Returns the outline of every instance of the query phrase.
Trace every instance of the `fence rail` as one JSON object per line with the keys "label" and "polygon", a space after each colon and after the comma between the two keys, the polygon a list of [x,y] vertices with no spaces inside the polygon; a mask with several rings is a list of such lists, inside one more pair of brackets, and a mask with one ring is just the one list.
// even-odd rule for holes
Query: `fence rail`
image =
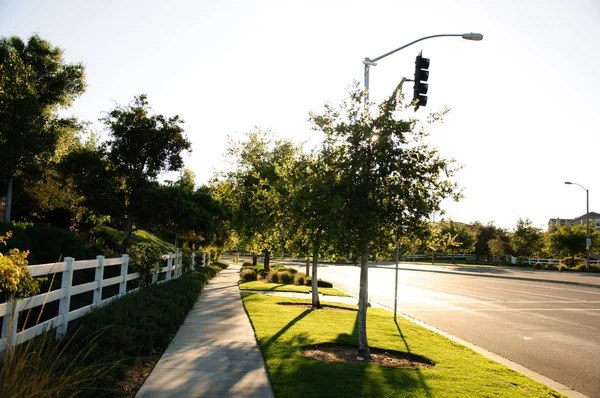
{"label": "fence rail", "polygon": [[[2,332],[0,336],[0,352],[5,351],[8,346],[14,346],[27,341],[39,335],[52,328],[56,328],[56,337],[59,338],[66,333],[69,322],[82,317],[94,309],[103,307],[114,300],[126,294],[138,291],[139,287],[127,290],[127,282],[141,278],[138,272],[129,273],[129,256],[125,254],[120,257],[107,259],[100,255],[94,260],[75,261],[74,257],[65,257],[64,262],[29,266],[29,272],[34,277],[48,276],[61,273],[61,281],[60,288],[20,300],[11,300],[0,304],[0,317],[2,317]],[[26,328],[26,324],[19,332],[19,314],[30,309],[58,301],[58,315],[34,326]],[[181,276],[183,271],[182,264],[182,252],[170,253],[162,255],[167,264],[152,275],[152,283],[162,283]],[[70,310],[71,298],[76,295],[93,291],[93,303],[74,310]],[[73,275],[75,270],[95,269],[94,281],[73,286]],[[104,278],[104,267],[120,265],[120,273],[117,277]],[[102,300],[102,292],[105,287],[118,285],[118,294]],[[157,276],[165,272],[165,278],[159,281]],[[192,266],[193,268],[195,254],[192,254]],[[205,255],[202,264],[207,264]]]}

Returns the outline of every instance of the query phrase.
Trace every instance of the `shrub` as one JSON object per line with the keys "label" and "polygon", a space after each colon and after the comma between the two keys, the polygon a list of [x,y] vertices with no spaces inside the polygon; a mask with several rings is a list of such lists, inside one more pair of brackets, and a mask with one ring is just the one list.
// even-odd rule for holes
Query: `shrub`
{"label": "shrub", "polygon": [[294,275],[294,284],[299,285],[305,285],[306,281],[306,275],[303,273],[298,273]]}
{"label": "shrub", "polygon": [[258,280],[257,279],[257,275],[253,268],[247,268],[243,269],[242,268],[240,275],[240,279],[245,282],[254,281]]}
{"label": "shrub", "polygon": [[563,264],[559,264],[558,267],[558,271],[561,272],[568,270],[568,267],[567,266]]}
{"label": "shrub", "polygon": [[541,263],[535,263],[534,265],[534,269],[545,269],[545,265]]}
{"label": "shrub", "polygon": [[279,276],[277,271],[272,271],[268,273],[265,278],[267,282],[272,283],[279,283]]}
{"label": "shrub", "polygon": [[140,281],[142,287],[148,287],[152,282],[152,274],[157,273],[160,269],[160,261],[162,257],[162,252],[160,247],[153,243],[138,243],[129,248],[130,262],[131,268],[141,274]]}
{"label": "shrub", "polygon": [[575,267],[582,264],[585,266],[585,259],[578,257],[570,258],[572,257],[566,257],[562,259],[562,263],[564,264],[568,267]]}
{"label": "shrub", "polygon": [[[318,287],[331,288],[333,287],[333,284],[330,282],[319,279],[318,278],[317,285]],[[309,275],[307,278],[306,276],[306,282],[305,282],[307,286],[312,286],[312,279]]]}
{"label": "shrub", "polygon": [[185,247],[181,249],[180,249],[182,253],[182,263],[183,273],[187,273],[191,272],[193,264],[192,263],[192,250],[189,248]]}
{"label": "shrub", "polygon": [[243,262],[242,267],[253,267],[253,266],[252,262],[248,261],[244,261],[246,262]]}
{"label": "shrub", "polygon": [[291,284],[293,280],[294,279],[292,274],[288,271],[277,271],[277,272],[279,283],[286,284]]}
{"label": "shrub", "polygon": [[547,264],[546,267],[546,269],[551,270],[558,270],[558,265],[556,264]]}

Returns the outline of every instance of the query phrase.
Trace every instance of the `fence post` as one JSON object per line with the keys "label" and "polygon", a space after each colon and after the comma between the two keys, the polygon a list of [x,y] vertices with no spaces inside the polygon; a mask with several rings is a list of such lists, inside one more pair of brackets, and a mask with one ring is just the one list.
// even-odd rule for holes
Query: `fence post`
{"label": "fence post", "polygon": [[203,261],[202,265],[204,268],[207,264],[206,263],[206,252],[203,252]]}
{"label": "fence post", "polygon": [[170,280],[172,276],[172,270],[173,258],[173,254],[172,252],[168,252],[167,269],[166,276],[166,280]]}
{"label": "fence post", "polygon": [[182,252],[178,252],[177,254],[176,261],[177,267],[176,265],[177,273],[177,278],[181,277],[181,276],[183,272],[183,254]]}
{"label": "fence post", "polygon": [[195,252],[192,251],[191,256],[191,271],[194,271],[195,269]]}
{"label": "fence post", "polygon": [[62,316],[62,322],[57,325],[56,331],[56,335],[57,339],[65,335],[67,330],[68,325],[69,311],[71,295],[71,288],[73,276],[73,266],[74,258],[70,257],[65,257],[66,269],[62,274],[61,289],[63,289],[65,296],[59,300],[59,316]]}
{"label": "fence post", "polygon": [[104,263],[105,257],[101,255],[96,257],[98,263],[95,269],[95,280],[98,284],[97,288],[94,290],[93,297],[93,304],[98,305],[102,299],[102,285],[103,279]]}
{"label": "fence post", "polygon": [[7,302],[7,313],[4,318],[2,330],[2,337],[6,337],[7,341],[7,351],[10,353],[13,347],[16,346],[16,337],[18,325],[18,314],[19,314],[17,305],[19,300],[13,299],[9,299]]}
{"label": "fence post", "polygon": [[121,271],[120,275],[122,279],[119,285],[119,296],[126,294],[127,290],[127,281],[128,267],[129,257],[127,254],[123,254],[121,260]]}

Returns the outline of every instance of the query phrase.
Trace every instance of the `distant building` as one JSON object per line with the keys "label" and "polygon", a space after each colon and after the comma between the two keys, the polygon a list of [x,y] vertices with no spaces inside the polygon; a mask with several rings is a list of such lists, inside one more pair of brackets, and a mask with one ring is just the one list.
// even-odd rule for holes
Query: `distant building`
{"label": "distant building", "polygon": [[[566,225],[585,225],[586,221],[586,214],[572,219],[553,218],[548,220],[548,229],[557,224],[561,226]],[[595,212],[590,212],[589,217],[590,223],[598,230],[600,230],[600,214]]]}

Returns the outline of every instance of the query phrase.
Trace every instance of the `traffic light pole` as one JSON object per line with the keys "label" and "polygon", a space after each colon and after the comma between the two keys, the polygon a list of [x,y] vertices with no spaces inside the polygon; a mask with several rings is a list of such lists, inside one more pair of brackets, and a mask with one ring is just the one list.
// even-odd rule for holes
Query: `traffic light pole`
{"label": "traffic light pole", "polygon": [[439,37],[461,37],[468,40],[479,41],[483,39],[483,35],[478,33],[466,33],[464,34],[441,34],[428,36],[418,39],[389,52],[373,59],[366,57],[363,63],[365,65],[364,72],[364,82],[366,94],[365,97],[365,101],[368,102],[369,98],[369,80],[370,66],[377,66],[376,62],[403,49],[412,45],[418,42],[429,39]]}

